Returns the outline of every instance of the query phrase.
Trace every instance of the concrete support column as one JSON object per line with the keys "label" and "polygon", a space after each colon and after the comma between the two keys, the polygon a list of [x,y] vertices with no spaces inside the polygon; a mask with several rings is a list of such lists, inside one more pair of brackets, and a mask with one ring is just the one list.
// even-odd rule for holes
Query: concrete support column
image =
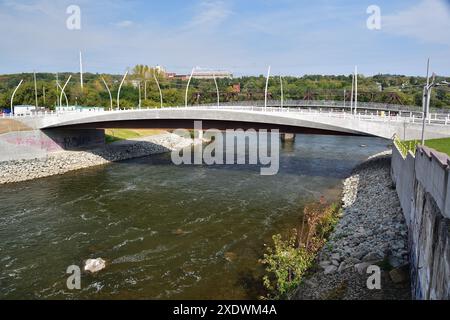
{"label": "concrete support column", "polygon": [[292,133],[283,133],[279,135],[281,136],[280,137],[282,142],[291,141],[295,141],[295,137],[296,135]]}

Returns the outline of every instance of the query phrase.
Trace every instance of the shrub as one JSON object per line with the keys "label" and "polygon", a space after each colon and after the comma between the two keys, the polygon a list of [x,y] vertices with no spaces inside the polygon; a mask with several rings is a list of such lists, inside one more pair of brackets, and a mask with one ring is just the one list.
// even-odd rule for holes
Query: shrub
{"label": "shrub", "polygon": [[278,299],[284,297],[297,287],[301,282],[306,272],[312,267],[316,254],[324,245],[334,229],[339,219],[341,210],[338,204],[327,205],[323,197],[319,202],[308,204],[304,209],[301,226],[293,229],[289,236],[285,239],[279,234],[272,236],[274,247],[268,247],[266,252],[260,262],[265,265],[267,274],[263,278],[264,285],[269,292],[268,298]]}

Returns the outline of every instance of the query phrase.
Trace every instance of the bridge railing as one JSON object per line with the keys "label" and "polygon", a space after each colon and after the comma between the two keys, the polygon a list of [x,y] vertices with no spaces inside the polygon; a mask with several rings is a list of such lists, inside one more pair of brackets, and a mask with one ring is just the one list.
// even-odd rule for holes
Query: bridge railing
{"label": "bridge railing", "polygon": [[[398,111],[394,112],[364,108],[360,108],[357,113],[351,113],[349,109],[336,107],[331,109],[328,105],[321,107],[315,107],[309,106],[297,107],[292,107],[286,106],[282,108],[279,106],[268,106],[268,107],[253,105],[238,105],[230,104],[217,106],[212,104],[208,105],[198,105],[188,106],[187,109],[192,110],[223,110],[246,111],[266,113],[282,113],[298,114],[311,117],[328,117],[354,119],[377,121],[392,121],[412,123],[419,123],[423,122],[423,112],[413,111]],[[90,111],[65,111],[57,112],[53,111],[49,112],[37,112],[30,114],[19,115],[3,114],[2,118],[19,118],[56,117],[73,114],[85,114],[89,113],[106,114],[112,111],[92,110]],[[427,118],[427,124],[450,125],[450,113],[430,113]],[[112,112],[144,112],[150,109],[127,109],[125,110],[116,110]],[[163,108],[169,110],[186,109],[185,106]]]}
{"label": "bridge railing", "polygon": [[[320,100],[287,100],[283,102],[283,107],[308,107],[339,108],[350,109],[350,101]],[[366,110],[378,110],[398,112],[400,111],[405,112],[421,112],[422,108],[418,106],[408,105],[391,104],[370,102],[358,102],[358,109]],[[220,104],[223,106],[254,106],[263,107],[266,103],[263,101],[237,101],[233,102],[226,102]],[[281,107],[281,100],[269,100],[266,106],[275,107]],[[433,108],[430,110],[434,113],[450,114],[450,109],[441,109]],[[211,106],[215,104],[201,104],[205,106]]]}

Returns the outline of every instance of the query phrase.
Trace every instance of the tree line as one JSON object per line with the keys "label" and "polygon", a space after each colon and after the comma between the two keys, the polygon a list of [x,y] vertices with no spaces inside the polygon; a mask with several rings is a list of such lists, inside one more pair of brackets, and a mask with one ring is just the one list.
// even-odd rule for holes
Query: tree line
{"label": "tree line", "polygon": [[[136,108],[139,103],[139,86],[142,107],[160,107],[160,96],[155,77],[158,79],[163,96],[164,106],[184,105],[187,80],[178,78],[167,78],[156,70],[144,65],[137,65],[131,71],[121,90],[120,108]],[[352,75],[325,76],[321,75],[307,75],[300,77],[270,77],[268,91],[269,99],[281,99],[281,80],[285,100],[323,100],[350,101],[352,81]],[[358,75],[358,100],[362,102],[373,102],[422,106],[422,89],[425,82],[425,77],[411,77],[400,75],[379,75],[368,77]],[[110,108],[110,98],[102,79],[103,78],[110,87],[115,108],[118,88],[123,75],[85,73],[83,91],[80,84],[80,75],[76,73],[59,73],[58,78],[59,84],[63,86],[68,77],[73,76],[65,91],[70,105],[92,106]],[[230,102],[264,100],[266,79],[264,75],[258,76],[247,76],[231,79],[217,79],[221,102]],[[35,93],[34,76],[31,72],[22,74],[0,75],[0,109],[9,109],[12,92],[22,78],[24,82],[14,97],[14,105],[26,104],[35,105]],[[56,75],[51,73],[36,73],[38,104],[52,110],[58,105],[61,91],[56,82]],[[188,104],[216,103],[217,99],[214,80],[205,80],[193,79],[188,94]],[[437,88],[433,92],[431,107],[450,109],[450,88]],[[62,98],[62,105],[66,104],[65,96]],[[438,77],[437,81],[446,80]]]}

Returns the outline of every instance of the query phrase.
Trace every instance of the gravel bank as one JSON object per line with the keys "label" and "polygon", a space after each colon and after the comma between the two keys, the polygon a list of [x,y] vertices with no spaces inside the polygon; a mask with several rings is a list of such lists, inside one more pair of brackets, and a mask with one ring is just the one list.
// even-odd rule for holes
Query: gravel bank
{"label": "gravel bank", "polygon": [[[373,157],[355,169],[352,175],[344,181],[343,196],[343,215],[329,241],[320,252],[317,259],[317,265],[305,279],[292,298],[297,299],[410,299],[410,288],[408,276],[408,269],[407,229],[396,191],[392,187],[390,172],[390,151]],[[378,265],[381,269],[381,290],[369,290],[366,285],[368,277],[372,274],[367,274],[367,268],[371,265]]]}
{"label": "gravel bank", "polygon": [[183,138],[173,134],[163,134],[154,136],[137,139],[130,141],[121,141],[110,144],[104,147],[86,151],[67,151],[57,152],[47,157],[38,159],[0,162],[0,184],[19,182],[56,175],[63,174],[72,171],[95,166],[102,165],[112,162],[167,152],[174,150],[180,149],[192,144],[192,140]]}

